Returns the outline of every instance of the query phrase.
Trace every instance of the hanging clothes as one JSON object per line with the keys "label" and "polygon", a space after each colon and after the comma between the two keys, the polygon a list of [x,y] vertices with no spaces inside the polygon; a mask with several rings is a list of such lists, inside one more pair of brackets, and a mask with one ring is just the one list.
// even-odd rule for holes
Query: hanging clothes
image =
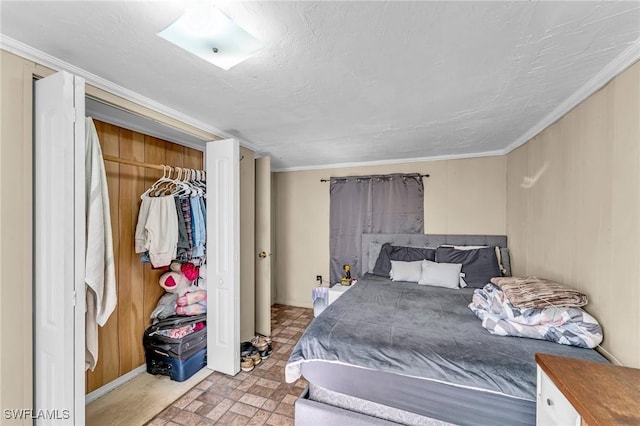
{"label": "hanging clothes", "polygon": [[94,369],[98,358],[98,326],[104,326],[117,304],[115,266],[113,247],[108,188],[101,148],[95,126],[92,119],[87,117],[85,121],[85,147],[86,151],[85,164],[85,197],[86,229],[85,271],[86,299],[87,303],[85,337],[86,342],[85,361],[85,370]]}
{"label": "hanging clothes", "polygon": [[170,195],[157,197],[151,197],[143,195],[142,200],[135,236],[135,249],[136,253],[148,252],[149,258],[152,265],[156,268],[167,266],[176,258],[179,232],[178,229],[178,219],[176,211],[174,197]]}
{"label": "hanging clothes", "polygon": [[205,252],[204,246],[206,237],[205,223],[205,219],[202,212],[199,199],[201,197],[190,197],[189,200],[192,219],[193,252],[191,257],[200,257],[204,256]]}
{"label": "hanging clothes", "polygon": [[186,224],[184,216],[182,212],[181,200],[177,197],[175,197],[176,212],[178,220],[178,234],[177,255],[177,259],[182,262],[186,262],[190,257],[191,242],[189,241],[187,231]]}
{"label": "hanging clothes", "polygon": [[203,262],[206,254],[206,210],[204,200],[204,188],[199,181],[187,180],[190,175],[185,172],[185,176],[182,181],[179,174],[177,179],[172,179],[164,174],[141,196],[142,202],[139,211],[135,234],[135,252],[141,254],[140,258],[143,263],[150,263],[156,268],[168,266],[173,259],[183,263],[190,261],[199,264]]}
{"label": "hanging clothes", "polygon": [[181,207],[182,214],[185,222],[185,226],[187,234],[187,238],[189,245],[186,255],[187,259],[191,259],[193,256],[193,237],[192,218],[191,214],[190,203],[187,198],[180,199]]}

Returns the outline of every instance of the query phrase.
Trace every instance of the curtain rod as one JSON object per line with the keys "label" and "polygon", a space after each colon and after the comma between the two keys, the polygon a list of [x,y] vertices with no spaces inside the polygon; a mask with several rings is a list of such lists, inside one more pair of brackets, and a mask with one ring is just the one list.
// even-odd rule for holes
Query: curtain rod
{"label": "curtain rod", "polygon": [[149,168],[158,170],[165,171],[168,166],[175,169],[192,170],[190,168],[184,167],[175,167],[164,165],[148,163],[143,162],[139,162],[132,160],[124,159],[108,155],[104,155],[103,158],[106,161],[116,162],[118,163],[141,167]]}
{"label": "curtain rod", "polygon": [[[337,178],[321,179],[320,178],[320,182],[329,182],[333,179],[347,179],[347,177],[335,177]],[[431,176],[428,174],[421,174],[423,175],[419,175],[419,176],[424,178],[425,177],[427,178]],[[370,177],[359,177],[357,178],[364,179],[370,179]]]}

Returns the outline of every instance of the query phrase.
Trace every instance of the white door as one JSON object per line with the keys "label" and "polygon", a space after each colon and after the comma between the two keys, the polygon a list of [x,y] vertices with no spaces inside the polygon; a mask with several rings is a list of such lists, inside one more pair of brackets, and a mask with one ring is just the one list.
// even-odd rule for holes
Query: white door
{"label": "white door", "polygon": [[207,281],[208,299],[207,324],[208,368],[230,375],[234,375],[240,371],[240,292],[239,244],[240,240],[239,223],[239,144],[237,140],[229,139],[207,143],[205,161],[207,184]]}
{"label": "white door", "polygon": [[85,222],[84,189],[84,130],[84,79],[65,72],[60,72],[35,82],[34,189],[34,253],[35,280],[34,291],[35,302],[34,313],[35,334],[34,339],[34,405],[37,424],[84,424],[84,390],[84,326],[85,304],[84,270]]}
{"label": "white door", "polygon": [[256,258],[255,275],[256,279],[255,290],[255,304],[256,314],[255,327],[257,333],[267,336],[271,335],[271,242],[271,166],[270,157],[256,158],[255,189],[256,194],[255,213],[255,220],[256,250],[259,254]]}

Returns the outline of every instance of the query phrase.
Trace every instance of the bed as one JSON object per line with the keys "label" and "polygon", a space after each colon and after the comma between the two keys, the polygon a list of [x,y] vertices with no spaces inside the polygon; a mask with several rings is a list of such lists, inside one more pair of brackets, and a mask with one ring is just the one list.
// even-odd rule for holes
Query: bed
{"label": "bed", "polygon": [[[595,351],[540,340],[495,336],[488,333],[468,307],[474,288],[452,289],[419,285],[415,283],[391,281],[387,278],[364,273],[356,284],[313,321],[294,348],[285,369],[288,382],[303,376],[310,384],[296,404],[296,424],[388,424],[393,423],[441,425],[449,424],[522,425],[535,425],[535,409],[536,369],[534,354],[540,352],[602,362],[607,361]],[[385,242],[423,247],[432,247],[443,244],[462,245],[496,245],[506,249],[506,236],[382,235],[364,234],[363,240],[362,266],[366,272],[370,248]]]}

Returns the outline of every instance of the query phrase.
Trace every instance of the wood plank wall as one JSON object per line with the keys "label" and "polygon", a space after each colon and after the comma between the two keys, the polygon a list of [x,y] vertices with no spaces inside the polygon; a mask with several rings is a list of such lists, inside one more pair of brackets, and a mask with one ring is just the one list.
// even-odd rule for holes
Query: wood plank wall
{"label": "wood plank wall", "polygon": [[[150,324],[149,315],[164,292],[158,283],[158,278],[165,271],[152,269],[150,264],[142,264],[134,250],[134,235],[140,203],[140,195],[158,178],[162,175],[162,171],[126,165],[107,161],[105,165],[108,183],[116,269],[118,302],[115,310],[104,327],[99,327],[99,349],[98,362],[95,370],[86,373],[86,393],[90,392],[133,370],[145,362],[142,340],[143,331]],[[103,154],[136,161],[198,169],[203,169],[203,152],[95,120],[97,130]]]}

